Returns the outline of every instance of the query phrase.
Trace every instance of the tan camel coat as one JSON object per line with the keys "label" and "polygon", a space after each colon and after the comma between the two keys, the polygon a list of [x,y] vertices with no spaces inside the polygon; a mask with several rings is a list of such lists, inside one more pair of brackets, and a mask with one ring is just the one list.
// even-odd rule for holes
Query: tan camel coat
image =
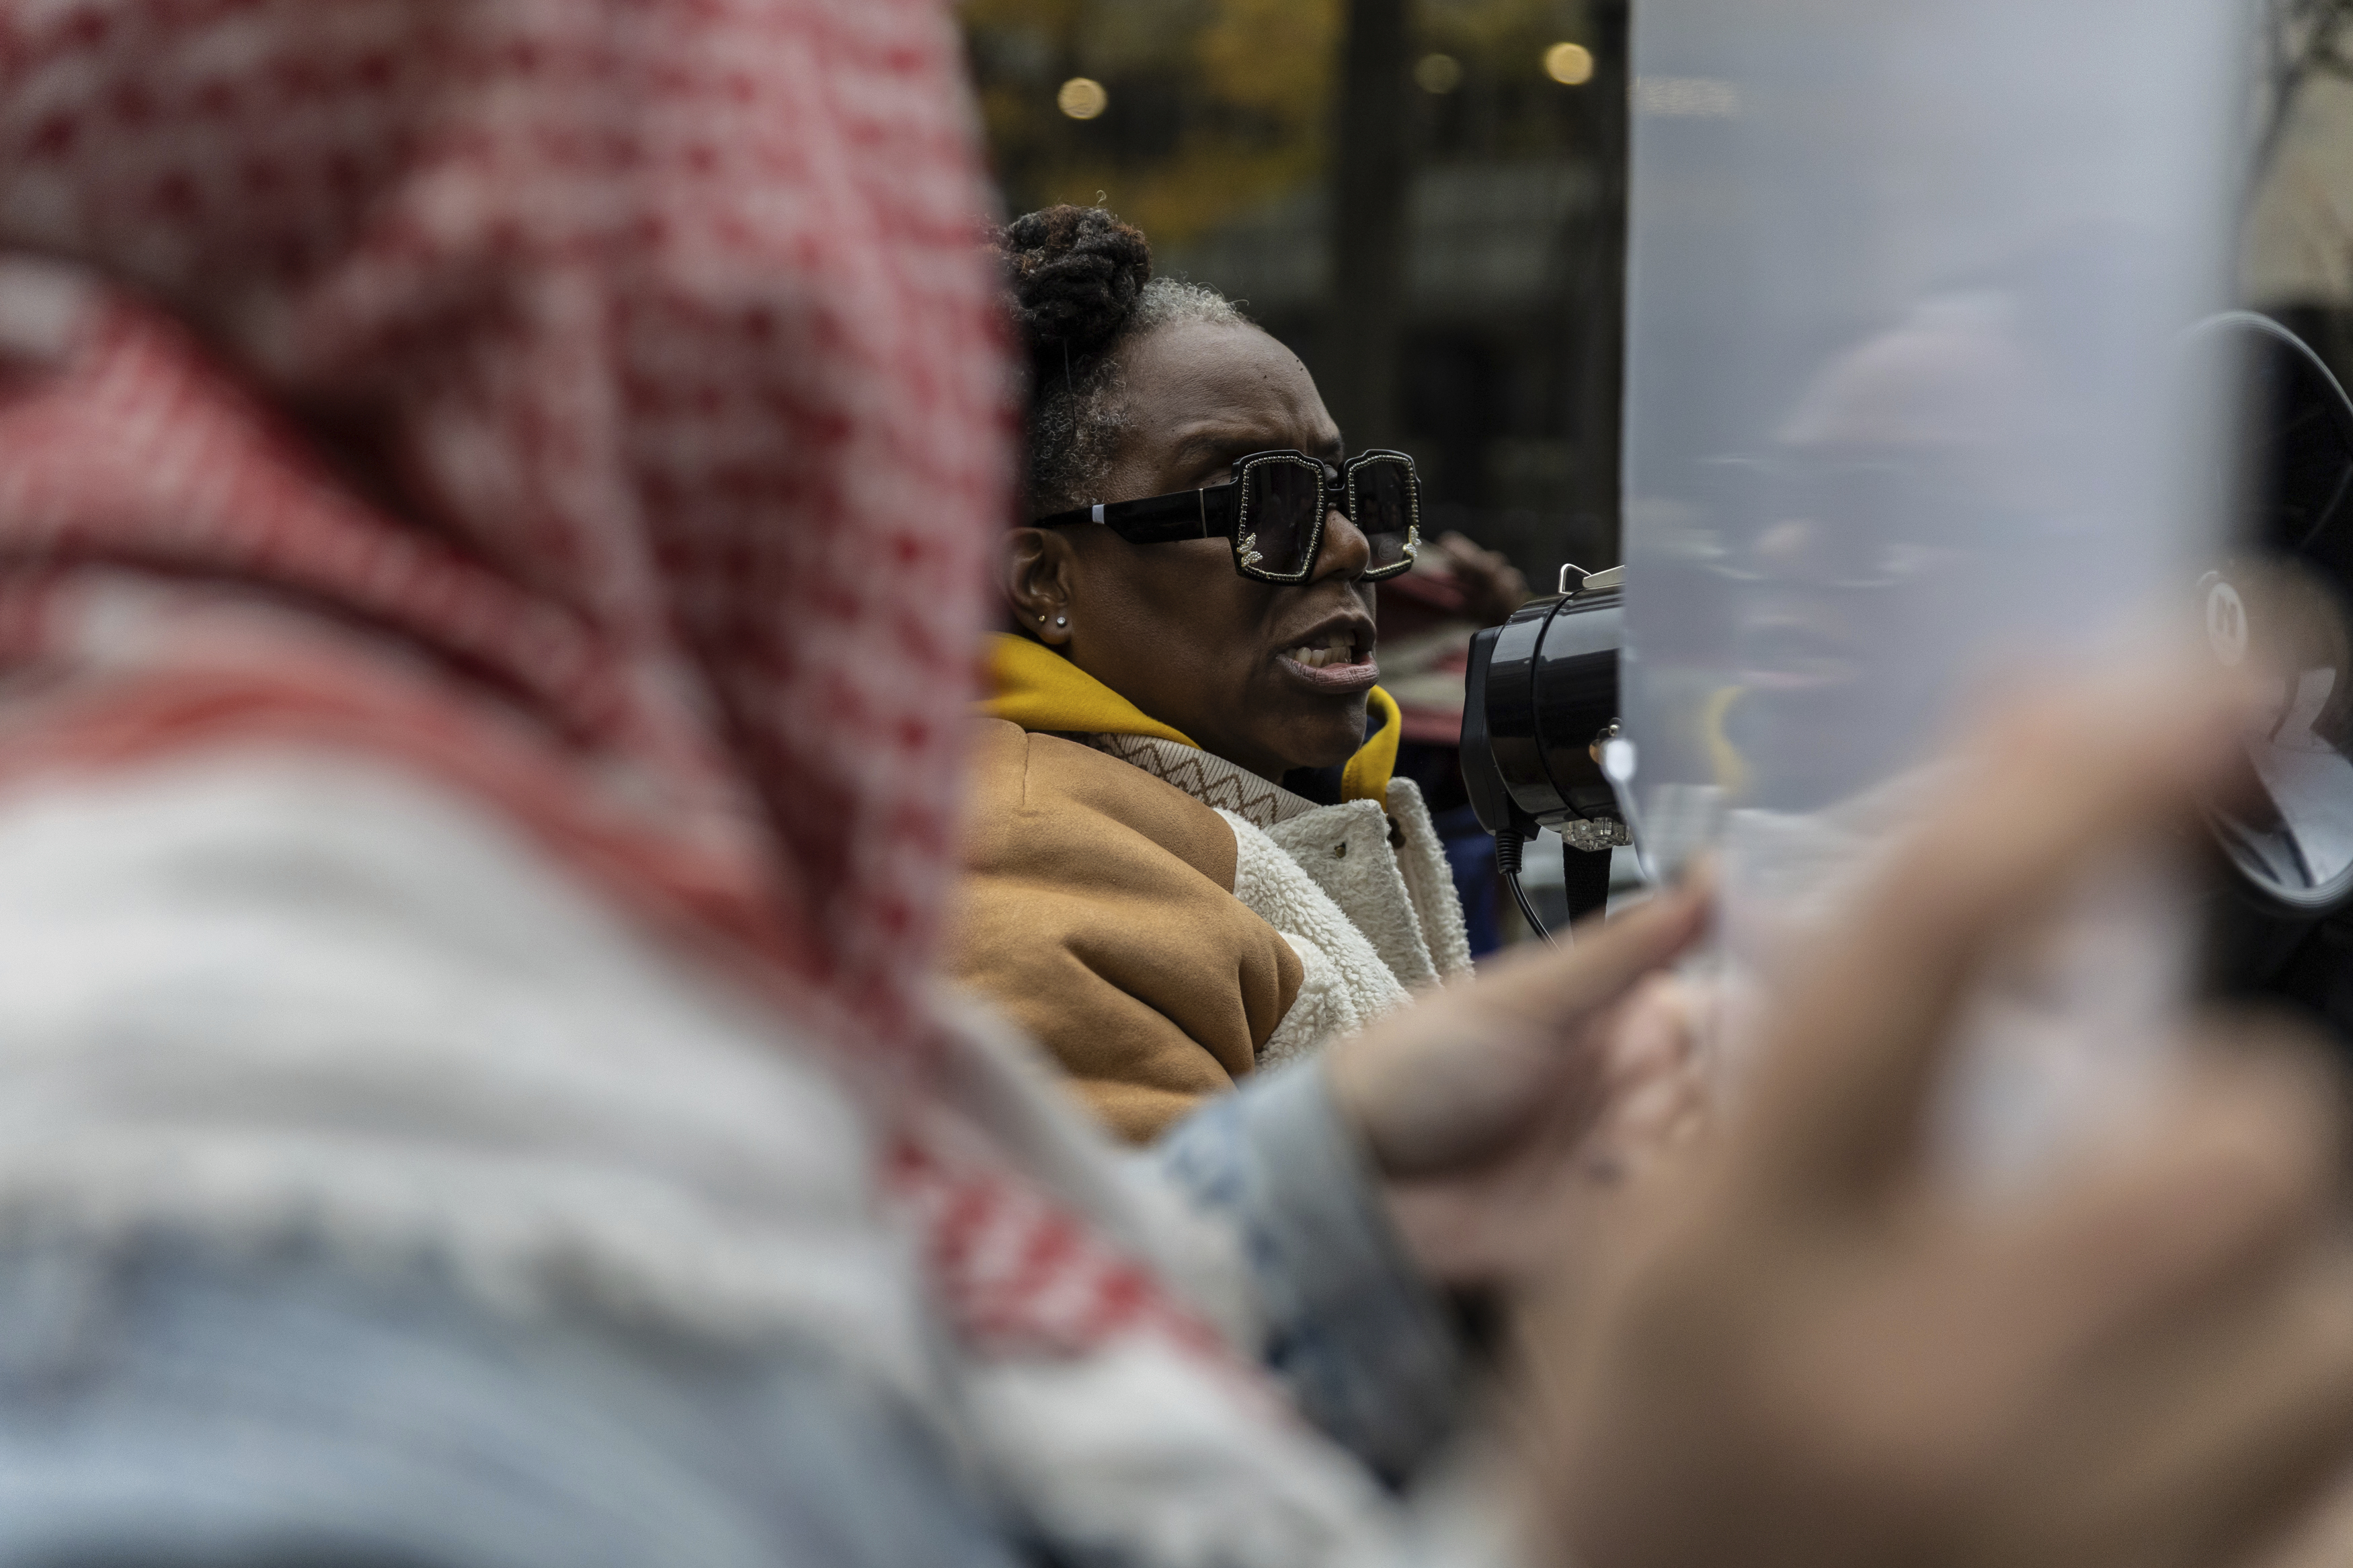
{"label": "tan camel coat", "polygon": [[1471,967],[1462,922],[1440,846],[1416,786],[1391,780],[1385,799],[1320,807],[1195,749],[1147,736],[1104,734],[1074,739],[984,719],[974,755],[966,868],[948,943],[951,972],[1039,1040],[1061,1062],[1082,1098],[1122,1136],[1143,1141],[1258,1067],[1303,1055]]}

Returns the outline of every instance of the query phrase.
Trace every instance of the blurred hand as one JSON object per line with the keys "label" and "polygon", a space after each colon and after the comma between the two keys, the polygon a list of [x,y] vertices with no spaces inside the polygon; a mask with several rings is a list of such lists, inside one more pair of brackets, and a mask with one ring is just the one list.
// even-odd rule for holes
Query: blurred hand
{"label": "blurred hand", "polygon": [[1483,626],[1503,623],[1530,596],[1524,574],[1502,553],[1485,549],[1458,531],[1450,531],[1438,541],[1441,561],[1453,574],[1463,597],[1463,614]]}
{"label": "blurred hand", "polygon": [[2353,1563],[2353,1481],[2341,1479],[2327,1504],[2291,1536],[2277,1554],[2263,1559],[2263,1568],[2345,1568]]}
{"label": "blurred hand", "polygon": [[2031,1194],[2004,1203],[1955,1189],[1922,1135],[1959,1003],[1986,959],[2099,858],[2178,824],[2225,752],[2229,721],[2218,702],[2187,721],[2151,704],[2046,702],[1994,727],[1978,753],[2001,764],[1912,837],[1792,980],[1734,1117],[1617,1212],[1571,1275],[1521,1320],[1540,1412],[1531,1451],[1535,1510],[1558,1560],[1598,1568],[2220,1568],[2262,1562],[2353,1448],[2353,1276],[2334,1223],[2340,1138],[2333,1085],[2298,1048],[2246,1037],[2201,1049],[2143,1118],[2076,1152]]}
{"label": "blurred hand", "polygon": [[1662,972],[1699,936],[1707,916],[1708,889],[1696,884],[1650,900],[1616,922],[1581,925],[1568,947],[1530,949],[1499,963],[1474,983],[1444,990],[1332,1047],[1324,1059],[1336,1100],[1370,1151],[1398,1229],[1427,1274],[1450,1286],[1500,1286],[1534,1277],[1563,1247],[1570,1217],[1593,1198],[1611,1192],[1692,1122],[1701,1096],[1685,1000],[1679,983]]}

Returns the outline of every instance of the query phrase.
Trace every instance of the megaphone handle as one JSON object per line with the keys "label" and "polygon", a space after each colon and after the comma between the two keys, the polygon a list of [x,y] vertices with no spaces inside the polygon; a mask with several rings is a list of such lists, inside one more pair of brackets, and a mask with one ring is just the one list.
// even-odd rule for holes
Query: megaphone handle
{"label": "megaphone handle", "polygon": [[1609,849],[1582,850],[1565,844],[1563,849],[1565,883],[1570,924],[1606,910],[1611,880],[1612,853]]}

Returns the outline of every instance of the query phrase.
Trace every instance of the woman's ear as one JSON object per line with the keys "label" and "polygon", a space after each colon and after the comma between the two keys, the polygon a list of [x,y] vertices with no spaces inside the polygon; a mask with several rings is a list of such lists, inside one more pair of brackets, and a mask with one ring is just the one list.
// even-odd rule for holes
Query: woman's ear
{"label": "woman's ear", "polygon": [[1008,601],[1021,628],[1050,647],[1064,647],[1071,639],[1071,606],[1076,595],[1077,556],[1068,537],[1056,529],[1021,528],[1008,531],[1004,545],[1002,579]]}

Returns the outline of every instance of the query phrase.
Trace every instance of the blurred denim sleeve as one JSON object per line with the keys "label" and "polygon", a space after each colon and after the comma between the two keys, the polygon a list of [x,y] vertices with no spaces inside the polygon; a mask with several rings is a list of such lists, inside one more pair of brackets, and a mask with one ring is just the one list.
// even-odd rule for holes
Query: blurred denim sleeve
{"label": "blurred denim sleeve", "polygon": [[152,1241],[111,1252],[79,1247],[0,1249],[0,1562],[209,1568],[236,1563],[370,1568],[1010,1568],[1026,1560],[1012,1532],[924,1423],[817,1344],[725,1348],[555,1317],[493,1312],[427,1264],[365,1272],[301,1254],[258,1257]]}
{"label": "blurred denim sleeve", "polygon": [[1148,1156],[1185,1197],[1237,1230],[1268,1326],[1264,1360],[1288,1385],[1303,1415],[1388,1480],[1405,1481],[1452,1435],[1463,1396],[1470,1362],[1447,1302],[1413,1266],[1386,1215],[1366,1159],[1340,1121],[1320,1065],[1309,1061],[1246,1081],[1240,1090],[1198,1110],[1165,1134]]}

